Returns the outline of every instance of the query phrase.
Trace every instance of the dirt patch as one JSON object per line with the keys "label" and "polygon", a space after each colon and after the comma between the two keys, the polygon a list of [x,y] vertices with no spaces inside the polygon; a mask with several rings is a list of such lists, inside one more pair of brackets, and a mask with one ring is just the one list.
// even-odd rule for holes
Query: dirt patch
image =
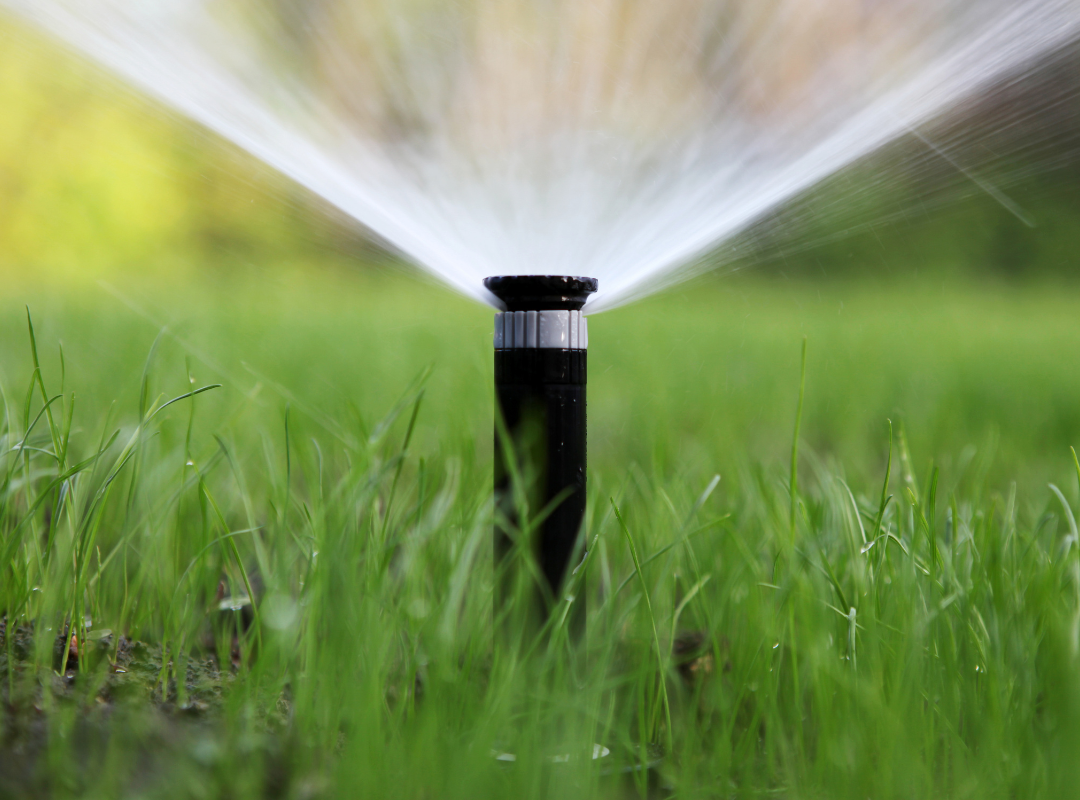
{"label": "dirt patch", "polygon": [[[236,679],[232,665],[221,671],[214,655],[189,657],[179,670],[164,664],[161,646],[121,637],[104,636],[81,643],[64,633],[53,641],[50,664],[34,663],[34,629],[23,625],[12,630],[10,643],[6,622],[0,619],[0,797],[50,797],[62,793],[77,793],[82,786],[100,786],[116,780],[117,795],[174,796],[178,775],[198,784],[200,775],[217,774],[241,749],[247,755],[249,772],[257,776],[262,796],[277,796],[289,783],[281,754],[288,708],[286,699],[280,699],[274,715],[261,720],[240,738],[226,725],[222,711],[229,685]],[[182,692],[174,675],[184,674]]]}

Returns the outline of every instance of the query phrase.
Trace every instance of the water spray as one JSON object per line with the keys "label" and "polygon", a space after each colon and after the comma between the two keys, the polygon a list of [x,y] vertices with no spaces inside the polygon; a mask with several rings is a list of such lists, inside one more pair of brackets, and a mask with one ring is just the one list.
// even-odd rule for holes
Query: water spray
{"label": "water spray", "polygon": [[[526,526],[520,516],[522,493],[526,496],[530,515],[544,514],[530,540],[546,586],[539,588],[545,615],[566,584],[575,554],[583,558],[582,525],[586,499],[586,441],[587,321],[581,310],[589,295],[597,291],[597,279],[565,276],[504,276],[486,278],[483,285],[504,303],[506,310],[495,315],[494,360],[497,422],[495,436],[495,491],[498,514],[495,533],[496,563],[503,563],[514,539]],[[579,624],[584,621],[584,593],[578,593],[572,618]],[[498,586],[497,609],[503,602],[506,588]]]}
{"label": "water spray", "polygon": [[[945,143],[937,141],[934,120],[971,111],[969,100],[1004,79],[1023,73],[1036,59],[1080,40],[1080,8],[1076,0],[911,0],[900,2],[674,0],[613,0],[603,3],[478,0],[465,3],[408,3],[374,0],[359,14],[354,0],[289,3],[278,0],[0,0],[0,14],[11,12],[100,63],[166,105],[240,146],[351,217],[417,265],[469,296],[487,301],[481,282],[492,263],[514,275],[542,273],[551,264],[570,264],[601,281],[589,311],[607,310],[650,294],[718,263],[705,256],[746,236],[749,244],[791,203],[830,177],[915,130],[958,164],[969,163],[956,148],[967,144],[954,127]],[[799,236],[802,216],[783,219]]]}

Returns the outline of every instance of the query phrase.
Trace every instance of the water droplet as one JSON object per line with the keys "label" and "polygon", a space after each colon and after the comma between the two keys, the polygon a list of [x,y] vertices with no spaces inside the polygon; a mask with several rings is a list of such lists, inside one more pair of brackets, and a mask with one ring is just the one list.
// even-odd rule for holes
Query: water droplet
{"label": "water droplet", "polygon": [[219,610],[226,611],[238,611],[251,604],[250,599],[246,596],[241,595],[236,597],[227,597],[221,600],[218,605]]}

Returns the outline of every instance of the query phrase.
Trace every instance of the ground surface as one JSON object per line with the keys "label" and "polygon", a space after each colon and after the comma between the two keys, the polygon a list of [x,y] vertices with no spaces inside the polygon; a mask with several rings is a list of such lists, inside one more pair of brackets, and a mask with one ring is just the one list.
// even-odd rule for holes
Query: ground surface
{"label": "ground surface", "polygon": [[[406,276],[264,270],[214,280],[20,288],[0,298],[0,384],[4,392],[0,511],[4,565],[0,793],[63,796],[664,796],[1054,796],[1076,785],[1080,726],[1080,551],[1074,519],[1078,474],[1068,447],[1080,442],[1080,327],[1074,323],[1080,289],[902,281],[816,284],[732,277],[599,316],[590,321],[590,473],[587,665],[565,648],[561,626],[539,652],[493,646],[491,630],[491,313]],[[803,336],[809,344],[796,490],[789,484]],[[605,741],[626,775],[576,756]],[[23,305],[33,312],[40,371],[35,373]],[[166,400],[221,383],[160,410]],[[516,753],[511,768],[491,753]]]}

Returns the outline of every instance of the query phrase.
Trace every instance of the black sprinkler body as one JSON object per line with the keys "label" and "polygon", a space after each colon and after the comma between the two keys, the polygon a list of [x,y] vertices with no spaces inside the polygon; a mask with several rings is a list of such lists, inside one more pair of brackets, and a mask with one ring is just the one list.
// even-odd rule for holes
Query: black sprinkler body
{"label": "black sprinkler body", "polygon": [[[507,276],[486,278],[483,285],[503,302],[507,310],[496,315],[494,339],[496,410],[503,424],[495,426],[495,496],[501,518],[520,531],[521,527],[507,452],[516,460],[515,471],[523,477],[531,516],[551,509],[531,538],[535,554],[547,586],[540,592],[544,616],[550,612],[549,603],[559,597],[567,577],[573,572],[572,559],[584,557],[582,524],[586,499],[586,429],[587,323],[580,311],[589,295],[597,290],[597,279],[565,276]],[[497,570],[511,547],[511,532],[496,522],[495,547]],[[584,594],[574,600],[575,628],[584,620]],[[507,590],[505,577],[497,583],[496,614],[502,605]],[[505,431],[510,441],[505,443],[499,431]]]}

